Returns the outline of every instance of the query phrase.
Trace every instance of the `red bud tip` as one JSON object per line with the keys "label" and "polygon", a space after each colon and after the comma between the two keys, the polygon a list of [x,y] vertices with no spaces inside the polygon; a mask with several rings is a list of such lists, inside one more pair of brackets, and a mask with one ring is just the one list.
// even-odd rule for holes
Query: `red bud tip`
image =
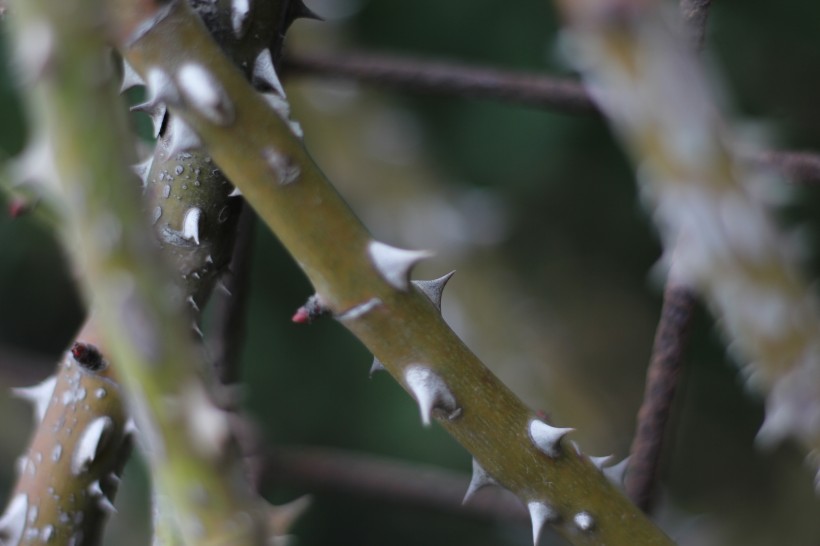
{"label": "red bud tip", "polygon": [[8,205],[8,213],[11,218],[17,218],[23,215],[29,211],[29,206],[27,202],[21,199],[13,199]]}
{"label": "red bud tip", "polygon": [[305,307],[300,307],[295,313],[292,317],[292,322],[299,324],[306,324],[310,322],[310,315],[308,311]]}

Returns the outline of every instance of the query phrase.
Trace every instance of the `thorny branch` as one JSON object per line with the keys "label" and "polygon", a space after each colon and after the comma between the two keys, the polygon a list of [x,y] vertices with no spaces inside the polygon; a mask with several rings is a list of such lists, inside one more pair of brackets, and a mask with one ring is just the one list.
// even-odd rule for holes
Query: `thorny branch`
{"label": "thorny branch", "polygon": [[[669,544],[670,540],[635,508],[607,479],[599,460],[564,446],[560,439],[571,430],[545,423],[522,403],[471,353],[443,321],[432,286],[416,288],[408,282],[411,267],[430,253],[395,248],[373,239],[309,156],[302,141],[300,127],[289,120],[287,105],[280,97],[259,96],[227,61],[182,1],[163,5],[162,17],[151,16],[160,6],[144,0],[151,26],[134,38],[129,32],[146,21],[125,17],[119,34],[129,61],[142,75],[156,74],[176,100],[172,106],[207,148],[210,154],[301,265],[317,292],[342,323],[359,337],[418,403],[424,423],[435,419],[475,457],[475,487],[495,482],[502,484],[528,503],[536,540],[547,523],[575,544],[625,543],[636,544]],[[273,84],[279,77],[267,70],[259,73]],[[207,93],[200,93],[194,84],[205,82]],[[127,0],[110,0],[112,7]]]}

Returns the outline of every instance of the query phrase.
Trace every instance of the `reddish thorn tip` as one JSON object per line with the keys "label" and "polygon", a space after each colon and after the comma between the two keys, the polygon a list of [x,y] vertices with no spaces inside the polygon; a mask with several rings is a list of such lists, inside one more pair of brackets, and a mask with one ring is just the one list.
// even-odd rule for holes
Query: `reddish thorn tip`
{"label": "reddish thorn tip", "polygon": [[15,199],[8,204],[8,212],[11,218],[17,218],[27,213],[30,209],[29,205],[26,201],[19,199]]}
{"label": "reddish thorn tip", "polygon": [[298,309],[292,317],[292,322],[299,324],[305,324],[309,323],[311,318],[308,310],[303,306]]}

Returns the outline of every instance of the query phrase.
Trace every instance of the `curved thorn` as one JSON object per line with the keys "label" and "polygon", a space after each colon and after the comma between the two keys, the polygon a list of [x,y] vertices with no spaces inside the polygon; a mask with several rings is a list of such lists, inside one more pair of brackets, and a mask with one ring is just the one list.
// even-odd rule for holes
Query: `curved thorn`
{"label": "curved thorn", "polygon": [[257,87],[264,89],[270,89],[276,92],[283,98],[285,97],[285,92],[277,73],[274,65],[272,55],[270,49],[263,49],[257,56],[254,62],[252,74],[252,84]]}
{"label": "curved thorn", "polygon": [[606,478],[615,485],[619,487],[623,487],[625,476],[629,467],[630,457],[626,457],[620,462],[607,468],[601,469]]}
{"label": "curved thorn", "polygon": [[153,154],[144,161],[131,166],[132,171],[139,177],[142,182],[144,187],[146,186],[148,178],[153,162]]}
{"label": "curved thorn", "polygon": [[0,535],[4,540],[3,544],[16,545],[20,543],[26,523],[26,517],[28,510],[28,498],[26,494],[20,493],[10,502],[5,512],[0,520]]}
{"label": "curved thorn", "polygon": [[597,468],[603,472],[605,466],[612,461],[615,455],[609,455],[605,456],[596,457],[590,456],[589,459],[593,464]]}
{"label": "curved thorn", "polygon": [[313,11],[301,0],[292,0],[289,5],[289,11],[286,24],[289,26],[293,21],[300,18],[311,19],[319,21],[323,21],[324,19]]}
{"label": "curved thorn", "polygon": [[56,376],[51,376],[40,383],[31,387],[17,388],[12,389],[12,393],[19,398],[28,401],[33,405],[35,418],[37,422],[41,422],[49,405],[55,389],[57,380]]}
{"label": "curved thorn", "polygon": [[451,271],[451,272],[437,279],[431,280],[420,280],[412,281],[412,283],[424,293],[436,307],[441,312],[441,306],[443,291],[451,277],[454,275],[455,271]]}
{"label": "curved thorn", "polygon": [[555,509],[548,505],[540,501],[532,501],[527,504],[531,519],[533,535],[533,544],[537,545],[542,531],[546,523],[554,522],[558,520],[559,516]]}
{"label": "curved thorn", "polygon": [[120,90],[121,93],[138,86],[144,86],[145,82],[142,78],[127,61],[123,57],[122,62],[122,80]]}
{"label": "curved thorn", "polygon": [[409,365],[404,372],[405,382],[417,401],[424,426],[429,426],[433,409],[438,409],[444,411],[449,419],[454,419],[460,415],[461,409],[458,405],[453,394],[442,378],[426,366],[418,365]]}
{"label": "curved thorn", "polygon": [[382,362],[375,357],[374,357],[369,373],[370,378],[377,372],[382,371],[386,371],[386,369]]}
{"label": "curved thorn", "polygon": [[202,142],[194,131],[183,119],[175,115],[170,118],[168,131],[169,139],[167,153],[167,157],[170,158],[181,152],[200,147]]}
{"label": "curved thorn", "polygon": [[372,262],[385,281],[400,290],[409,290],[409,276],[412,269],[417,263],[432,256],[432,252],[400,249],[377,241],[372,241],[368,246],[368,252]]}
{"label": "curved thorn", "polygon": [[96,458],[102,444],[104,436],[113,426],[113,421],[108,416],[102,416],[93,420],[83,431],[73,454],[71,462],[71,471],[75,476],[87,470]]}
{"label": "curved thorn", "polygon": [[575,430],[572,428],[561,428],[551,426],[537,419],[531,419],[529,426],[529,434],[531,439],[538,449],[550,457],[555,458],[561,454],[561,448],[560,444],[561,440],[566,434]]}
{"label": "curved thorn", "polygon": [[112,515],[118,512],[110,500],[105,494],[102,489],[99,480],[94,480],[88,487],[88,492],[90,496],[98,500],[98,507],[104,512]]}
{"label": "curved thorn", "polygon": [[498,482],[488,474],[478,462],[473,457],[472,464],[472,475],[470,483],[461,504],[466,504],[476,492],[486,486],[493,485],[498,485]]}
{"label": "curved thorn", "polygon": [[231,21],[234,34],[237,39],[242,39],[247,32],[251,18],[250,17],[250,0],[232,0],[231,5]]}

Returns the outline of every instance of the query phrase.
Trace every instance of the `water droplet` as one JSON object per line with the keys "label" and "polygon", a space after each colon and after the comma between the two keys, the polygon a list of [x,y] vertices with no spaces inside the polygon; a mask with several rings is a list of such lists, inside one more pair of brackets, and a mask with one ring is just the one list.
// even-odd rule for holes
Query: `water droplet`
{"label": "water droplet", "polygon": [[171,186],[169,185],[165,185],[165,186],[163,189],[163,198],[167,198],[166,199],[170,196],[171,190]]}
{"label": "water droplet", "polygon": [[181,175],[184,171],[184,167],[181,165],[177,165],[175,169],[175,174],[177,175]]}
{"label": "water droplet", "polygon": [[152,225],[155,225],[160,218],[162,214],[162,208],[158,206],[154,209],[154,210],[152,214]]}

